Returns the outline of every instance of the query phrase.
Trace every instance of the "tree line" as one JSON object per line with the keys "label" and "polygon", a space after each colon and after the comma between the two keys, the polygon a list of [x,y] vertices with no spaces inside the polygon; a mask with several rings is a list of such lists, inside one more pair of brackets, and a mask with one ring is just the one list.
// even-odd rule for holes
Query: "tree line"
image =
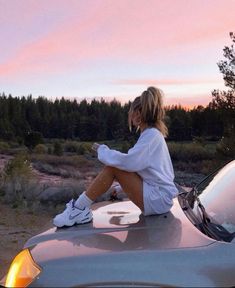
{"label": "tree line", "polygon": [[[130,102],[123,105],[115,99],[110,102],[93,100],[89,103],[84,99],[80,103],[75,100],[71,101],[63,98],[54,101],[41,97],[33,99],[31,95],[27,97],[13,97],[2,93],[0,96],[0,138],[4,140],[12,140],[23,141],[28,134],[34,132],[39,132],[45,138],[77,139],[83,141],[97,141],[118,139],[123,140],[128,140],[134,133],[130,134],[128,126],[128,111],[130,106]],[[204,137],[213,140],[217,140],[223,136],[224,130],[224,124],[221,118],[220,109],[211,105],[205,107],[199,106],[189,110],[179,105],[166,107],[166,121],[169,131],[168,139],[178,141],[191,140],[195,137]]]}

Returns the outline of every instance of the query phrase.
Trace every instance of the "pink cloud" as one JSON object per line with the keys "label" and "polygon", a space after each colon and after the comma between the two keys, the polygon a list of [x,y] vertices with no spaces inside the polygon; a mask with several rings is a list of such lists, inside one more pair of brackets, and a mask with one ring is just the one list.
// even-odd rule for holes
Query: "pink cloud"
{"label": "pink cloud", "polygon": [[189,108],[190,109],[194,109],[192,108],[199,106],[197,105],[201,105],[205,107],[212,101],[212,98],[210,94],[200,94],[202,95],[197,95],[197,97],[183,97],[185,98],[174,97],[166,98],[165,101],[165,106],[178,105]]}
{"label": "pink cloud", "polygon": [[[199,94],[199,95],[192,97],[165,97],[164,102],[164,106],[180,105],[187,108],[191,109],[198,106],[198,105],[207,106],[212,99],[211,95],[209,94]],[[134,95],[130,97],[130,95],[125,95],[105,96],[106,97],[97,96],[85,97],[89,102],[95,99],[99,101],[103,98],[105,101],[109,102],[115,99],[117,100],[123,105],[129,101],[133,101],[137,94],[134,97]],[[82,98],[78,100],[81,100],[85,98]]]}
{"label": "pink cloud", "polygon": [[[104,37],[98,35],[107,33],[102,31],[102,28],[106,19],[103,18],[101,12],[98,8],[98,1],[94,3],[93,8],[89,8],[89,14],[83,18],[83,22],[80,22],[79,18],[72,18],[68,23],[59,23],[57,28],[51,31],[46,35],[23,45],[10,60],[0,64],[0,75],[7,76],[18,76],[32,72],[37,73],[54,73],[60,70],[60,71],[69,70],[79,66],[83,62],[107,56],[112,53],[116,47],[116,43]],[[104,45],[106,40],[108,45]]]}
{"label": "pink cloud", "polygon": [[201,78],[202,79],[196,78],[191,78],[191,79],[181,77],[183,78],[176,79],[178,78],[160,79],[127,79],[117,80],[112,82],[113,84],[122,85],[168,85],[177,85],[194,84],[198,84],[209,83],[214,84],[221,83],[217,78],[213,79],[207,78],[209,79]]}
{"label": "pink cloud", "polygon": [[[177,1],[157,1],[153,0],[145,1],[136,0],[132,1],[121,0],[113,1],[88,1],[86,5],[82,5],[82,15],[79,9],[82,2],[71,1],[70,9],[77,12],[72,13],[71,21],[58,23],[57,27],[30,43],[26,42],[15,54],[10,60],[6,61],[0,65],[0,76],[17,77],[31,73],[47,74],[70,70],[97,59],[119,59],[124,62],[129,61],[150,62],[169,58],[178,56],[183,61],[188,45],[192,48],[200,50],[201,43],[213,43],[222,37],[226,38],[230,28],[234,26],[234,16],[235,2],[230,0],[229,5],[225,5],[224,1],[214,0],[189,2],[185,0]],[[40,6],[37,1],[32,1],[33,5],[25,8],[28,13],[35,16],[38,10],[42,12],[48,4],[57,11],[57,1],[47,2]],[[69,7],[66,1],[60,1],[60,7]],[[25,23],[29,25],[29,19]]]}

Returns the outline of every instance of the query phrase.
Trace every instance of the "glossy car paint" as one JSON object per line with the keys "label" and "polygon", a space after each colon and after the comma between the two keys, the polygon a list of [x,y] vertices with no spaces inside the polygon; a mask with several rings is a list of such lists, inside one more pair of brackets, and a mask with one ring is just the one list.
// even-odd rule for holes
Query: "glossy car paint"
{"label": "glossy car paint", "polygon": [[29,248],[36,263],[42,267],[43,271],[31,285],[38,287],[51,286],[62,287],[92,285],[96,286],[100,284],[109,286],[145,286],[149,285],[209,287],[234,286],[235,282],[235,242],[228,243],[215,241],[202,233],[193,225],[185,215],[176,198],[170,213],[154,216],[144,217],[139,209],[130,201],[110,202],[103,202],[92,206],[94,219],[92,223],[61,229],[52,228],[47,231],[32,238],[26,243],[25,248]]}

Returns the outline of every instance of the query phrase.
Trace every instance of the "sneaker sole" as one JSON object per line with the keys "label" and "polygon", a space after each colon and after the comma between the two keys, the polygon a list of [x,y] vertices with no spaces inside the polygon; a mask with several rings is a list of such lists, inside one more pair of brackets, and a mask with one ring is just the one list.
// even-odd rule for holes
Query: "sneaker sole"
{"label": "sneaker sole", "polygon": [[58,225],[53,222],[53,225],[57,227],[57,228],[70,227],[77,225],[81,225],[85,224],[90,223],[92,222],[93,218],[89,220],[84,222],[74,222],[73,224],[69,225]]}

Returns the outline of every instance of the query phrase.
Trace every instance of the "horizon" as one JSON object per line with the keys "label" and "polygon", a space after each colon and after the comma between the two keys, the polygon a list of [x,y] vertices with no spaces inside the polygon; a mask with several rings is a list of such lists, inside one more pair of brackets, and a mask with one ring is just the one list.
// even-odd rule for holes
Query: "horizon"
{"label": "horizon", "polygon": [[48,99],[60,98],[81,100],[98,98],[111,99],[115,98],[122,103],[132,101],[149,86],[156,86],[163,90],[165,97],[164,101],[165,105],[181,105],[190,109],[198,105],[207,106],[212,99],[211,91],[215,89],[226,90],[222,76],[216,64],[223,59],[223,47],[231,44],[229,35],[234,25],[235,0],[229,0],[195,0],[189,1],[185,0],[165,1],[151,0],[147,1],[141,0],[120,0],[116,2],[111,2],[107,0],[89,0],[85,1],[77,0],[45,0],[37,1],[33,0],[9,1],[0,0],[1,11],[0,16],[0,33],[2,41],[0,51],[0,84],[1,90],[16,97],[31,95],[35,98],[42,96]]}
{"label": "horizon", "polygon": [[[24,95],[13,95],[10,93],[8,94],[3,91],[4,92],[0,92],[0,98],[4,96],[8,98],[10,96],[13,98],[18,98],[20,99],[24,97],[27,99],[28,97],[32,97],[33,100],[36,100],[41,97],[42,98],[47,100],[53,103],[57,100],[59,100],[59,101],[63,99],[67,100],[71,102],[76,101],[79,105],[82,101],[86,100],[89,105],[92,101],[96,101],[100,103],[104,100],[107,103],[111,103],[112,101],[116,101],[122,105],[120,106],[123,106],[134,100],[122,101],[116,97],[85,97],[87,98],[76,97],[70,98],[72,97],[63,97],[65,96],[59,97],[46,97],[42,95],[40,95],[37,97],[33,97],[33,95],[32,94]],[[191,106],[189,105],[184,105],[181,103],[177,102],[177,101],[173,103],[168,103],[166,100],[163,104],[165,109],[169,107],[180,107],[186,110],[191,110],[195,108],[196,110],[200,105],[204,108],[206,108],[212,100],[212,99],[205,105],[201,104],[197,104],[193,105],[193,100]]]}

